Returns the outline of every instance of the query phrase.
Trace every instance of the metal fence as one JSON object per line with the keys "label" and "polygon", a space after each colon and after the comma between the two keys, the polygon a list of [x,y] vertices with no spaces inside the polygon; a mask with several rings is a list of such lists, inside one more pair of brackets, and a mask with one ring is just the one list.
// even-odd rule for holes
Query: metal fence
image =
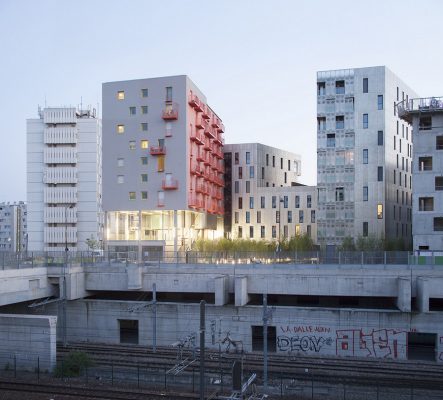
{"label": "metal fence", "polygon": [[426,252],[422,253],[402,251],[349,251],[337,252],[305,251],[301,252],[293,251],[265,252],[225,251],[208,252],[188,251],[184,252],[152,251],[141,254],[134,252],[62,252],[23,252],[19,253],[7,252],[0,252],[0,268],[5,269],[73,266],[73,265],[107,267],[112,266],[126,266],[130,264],[142,265],[179,264],[290,264],[321,265],[443,265],[443,252]]}

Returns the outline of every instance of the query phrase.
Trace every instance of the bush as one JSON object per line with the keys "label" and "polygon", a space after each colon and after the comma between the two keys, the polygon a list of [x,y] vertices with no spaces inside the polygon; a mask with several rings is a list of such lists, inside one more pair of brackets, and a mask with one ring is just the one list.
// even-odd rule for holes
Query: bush
{"label": "bush", "polygon": [[58,362],[55,371],[55,376],[60,377],[69,377],[80,376],[86,368],[91,367],[93,363],[90,357],[87,353],[81,352],[70,352],[62,361]]}

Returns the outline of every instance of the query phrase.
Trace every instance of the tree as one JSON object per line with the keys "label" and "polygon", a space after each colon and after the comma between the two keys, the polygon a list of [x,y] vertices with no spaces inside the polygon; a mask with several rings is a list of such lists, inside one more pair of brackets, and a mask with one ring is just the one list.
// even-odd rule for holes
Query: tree
{"label": "tree", "polygon": [[355,247],[354,240],[352,237],[348,236],[344,238],[340,247],[340,251],[355,251]]}
{"label": "tree", "polygon": [[89,250],[92,251],[97,250],[101,248],[101,242],[95,239],[93,235],[91,235],[91,238],[87,238],[86,240],[86,244],[87,244]]}

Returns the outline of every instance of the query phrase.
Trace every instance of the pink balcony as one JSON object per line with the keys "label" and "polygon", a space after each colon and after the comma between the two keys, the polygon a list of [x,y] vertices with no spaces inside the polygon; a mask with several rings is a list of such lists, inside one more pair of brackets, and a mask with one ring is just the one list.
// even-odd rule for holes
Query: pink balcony
{"label": "pink balcony", "polygon": [[205,138],[204,147],[205,150],[211,151],[213,150],[213,146],[210,140],[210,138]]}
{"label": "pink balcony", "polygon": [[220,120],[217,116],[214,115],[212,121],[212,125],[213,127],[218,129],[220,126],[221,121]]}
{"label": "pink balcony", "polygon": [[200,114],[197,118],[196,124],[196,128],[201,129],[205,129],[208,125],[208,121],[204,119]]}
{"label": "pink balcony", "polygon": [[150,154],[154,156],[163,155],[167,154],[166,153],[166,147],[164,146],[153,146],[151,147],[150,148]]}
{"label": "pink balcony", "polygon": [[220,127],[218,128],[218,132],[222,133],[225,132],[225,128],[223,123],[220,123]]}
{"label": "pink balcony", "polygon": [[165,106],[165,108],[162,113],[162,118],[165,120],[177,120],[178,118],[178,104],[176,103],[167,103]]}
{"label": "pink balcony", "polygon": [[206,166],[210,166],[211,164],[211,159],[210,154],[211,153],[207,152],[206,153],[204,156],[204,163]]}
{"label": "pink balcony", "polygon": [[191,107],[196,108],[200,106],[200,101],[198,97],[194,94],[190,93],[188,101],[188,103]]}
{"label": "pink balcony", "polygon": [[207,120],[210,120],[211,118],[212,113],[209,107],[207,106],[206,105],[203,109],[202,113],[202,117]]}
{"label": "pink balcony", "polygon": [[223,162],[219,161],[217,164],[217,171],[223,174],[224,174],[225,170],[225,166],[224,166]]}
{"label": "pink balcony", "polygon": [[172,179],[163,179],[162,182],[162,186],[163,190],[177,190],[179,185],[178,180],[176,179],[170,178]]}
{"label": "pink balcony", "polygon": [[195,188],[195,192],[197,193],[206,194],[207,190],[207,187],[205,183],[203,182],[197,182]]}
{"label": "pink balcony", "polygon": [[189,197],[188,201],[188,205],[190,208],[194,208],[199,209],[204,208],[204,203],[203,199],[199,198],[198,196],[194,194],[190,194]]}
{"label": "pink balcony", "polygon": [[207,127],[206,125],[204,129],[204,134],[208,137],[212,139],[214,139],[216,137],[216,133],[214,129],[214,128],[211,127],[209,123],[207,123]]}
{"label": "pink balcony", "polygon": [[199,145],[202,145],[204,142],[204,136],[202,132],[198,130],[192,130],[190,134],[190,139],[195,142]]}
{"label": "pink balcony", "polygon": [[213,180],[213,181],[217,186],[224,187],[224,179],[217,175],[216,175]]}
{"label": "pink balcony", "polygon": [[190,171],[192,175],[200,176],[202,175],[202,171],[200,167],[197,163],[191,163]]}
{"label": "pink balcony", "polygon": [[201,150],[201,147],[200,150],[197,155],[196,160],[199,162],[204,162],[205,160],[205,152]]}

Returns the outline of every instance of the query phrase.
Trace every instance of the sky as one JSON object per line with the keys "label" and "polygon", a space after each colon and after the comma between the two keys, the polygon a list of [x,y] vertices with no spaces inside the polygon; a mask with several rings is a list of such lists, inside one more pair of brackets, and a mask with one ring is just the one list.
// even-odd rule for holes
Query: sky
{"label": "sky", "polygon": [[374,0],[367,2],[352,0],[305,0],[220,0],[216,1],[186,0],[153,1],[149,0],[75,0],[0,0],[0,116],[0,202],[26,200],[26,118],[37,118],[37,106],[90,105],[100,108],[102,82],[172,75],[188,75],[206,95],[210,105],[221,117],[226,127],[225,138],[227,143],[259,142],[300,154],[302,158],[302,183],[316,185],[316,72],[323,70],[386,65],[422,97],[443,95],[443,81],[441,77],[443,62],[439,29],[443,12],[443,2],[439,0]]}

